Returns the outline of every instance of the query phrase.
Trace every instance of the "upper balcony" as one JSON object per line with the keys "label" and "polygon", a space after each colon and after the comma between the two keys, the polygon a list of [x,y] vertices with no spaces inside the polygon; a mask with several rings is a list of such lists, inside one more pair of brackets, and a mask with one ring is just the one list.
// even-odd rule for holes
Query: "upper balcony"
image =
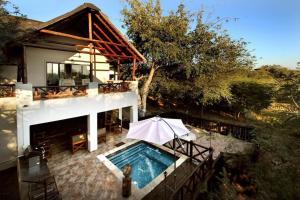
{"label": "upper balcony", "polygon": [[97,94],[117,93],[124,92],[137,91],[137,81],[110,81],[106,83],[95,83],[95,82],[84,85],[68,86],[31,86],[31,84],[0,84],[0,98],[11,97],[15,97],[17,92],[15,91],[19,90],[23,91],[27,91],[27,98],[28,96],[28,91],[32,90],[32,101],[43,100],[53,99],[70,98],[74,98],[84,96],[94,96]]}

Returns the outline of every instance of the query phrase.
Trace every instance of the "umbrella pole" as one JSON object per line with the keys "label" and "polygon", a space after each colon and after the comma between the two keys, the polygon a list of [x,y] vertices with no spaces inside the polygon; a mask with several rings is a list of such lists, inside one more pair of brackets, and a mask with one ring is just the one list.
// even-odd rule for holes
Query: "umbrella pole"
{"label": "umbrella pole", "polygon": [[[174,143],[173,148],[174,152],[174,156],[176,159],[176,143],[175,145],[176,135],[177,137],[177,138],[182,148],[182,146],[183,146],[179,138],[176,134],[172,127],[162,118],[160,117],[161,120],[166,123],[167,126],[171,129],[174,134],[174,140],[172,141],[174,141],[173,145]],[[176,160],[175,158],[174,167],[174,186],[176,189],[176,171],[175,173],[176,167]],[[184,151],[184,148],[183,149]]]}
{"label": "umbrella pole", "polygon": [[175,161],[174,164],[174,187],[176,190],[176,171],[175,173],[176,167],[176,149],[175,151],[176,145],[175,141],[176,139],[176,135],[174,131],[174,143],[172,144],[174,144],[173,148]]}

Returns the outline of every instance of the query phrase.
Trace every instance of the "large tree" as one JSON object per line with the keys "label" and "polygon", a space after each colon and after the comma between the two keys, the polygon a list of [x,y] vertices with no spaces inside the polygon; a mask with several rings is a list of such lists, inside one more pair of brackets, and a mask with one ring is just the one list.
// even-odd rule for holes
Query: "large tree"
{"label": "large tree", "polygon": [[127,30],[127,34],[134,44],[147,60],[146,65],[142,65],[147,68],[146,73],[141,74],[140,80],[143,84],[140,92],[141,96],[141,114],[144,115],[146,111],[146,103],[152,80],[159,68],[164,68],[166,69],[174,67],[172,66],[184,65],[185,59],[185,51],[187,44],[187,34],[189,26],[189,15],[182,4],[179,5],[176,11],[171,11],[168,15],[164,16],[159,0],[150,0],[146,1],[132,0],[127,0],[128,6],[123,9],[122,13],[124,17],[124,26]]}
{"label": "large tree", "polygon": [[209,104],[218,102],[223,99],[230,99],[231,97],[230,86],[235,79],[239,79],[241,75],[244,76],[244,72],[249,70],[253,64],[254,57],[251,56],[246,47],[247,43],[241,39],[242,40],[234,40],[229,36],[227,32],[222,29],[222,24],[208,23],[203,23],[203,17],[202,12],[198,15],[196,28],[191,33],[192,49],[193,61],[190,68],[188,71],[191,75],[195,84],[195,91],[198,91],[199,96],[196,98],[203,104]]}
{"label": "large tree", "polygon": [[[15,5],[6,0],[0,0],[0,36],[2,40],[5,39],[10,38],[12,34],[18,27],[19,22],[20,18],[17,18],[20,17],[22,18],[27,17],[25,15],[21,14],[19,8]],[[17,16],[19,17],[11,17],[13,16]],[[8,7],[11,7],[9,10]]]}
{"label": "large tree", "polygon": [[277,84],[279,88],[277,94],[277,100],[280,101],[287,102],[291,104],[297,109],[298,113],[298,118],[300,115],[300,71],[298,70],[294,70],[283,67],[279,65],[265,65],[259,69],[267,72],[273,77]]}
{"label": "large tree", "polygon": [[[203,23],[203,11],[196,15],[191,14],[185,8],[183,4],[179,4],[176,11],[171,11],[167,14],[163,15],[159,0],[150,0],[146,1],[132,0],[127,0],[128,6],[123,9],[124,25],[127,30],[127,34],[142,54],[146,57],[147,61],[145,65],[148,70],[143,70],[145,79],[141,80],[142,84],[141,92],[142,108],[142,114],[146,113],[146,102],[149,91],[155,98],[162,98],[170,102],[176,101],[181,102],[189,100],[189,103],[199,105],[215,103],[223,99],[227,99],[231,98],[230,85],[234,79],[250,68],[253,63],[253,58],[246,49],[246,42],[239,40],[234,40],[230,38],[226,31],[221,28],[221,21],[217,20],[218,23]],[[195,25],[194,29],[190,28]]]}

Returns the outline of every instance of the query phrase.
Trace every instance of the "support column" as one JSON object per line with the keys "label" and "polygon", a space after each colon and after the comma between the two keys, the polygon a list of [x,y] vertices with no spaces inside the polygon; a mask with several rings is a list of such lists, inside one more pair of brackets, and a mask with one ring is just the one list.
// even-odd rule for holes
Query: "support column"
{"label": "support column", "polygon": [[97,113],[90,113],[92,114],[88,115],[88,136],[87,134],[88,142],[88,150],[91,152],[95,150],[97,150],[98,141],[97,140]]}
{"label": "support column", "polygon": [[98,83],[96,82],[90,82],[88,85],[88,87],[87,92],[89,97],[94,97],[98,95]]}
{"label": "support column", "polygon": [[20,108],[18,109],[17,110],[17,146],[18,156],[20,156],[24,154],[24,150],[30,145],[30,127],[26,122],[23,116],[24,116],[23,114],[24,110]]}
{"label": "support column", "polygon": [[118,117],[121,121],[122,119],[122,108],[119,108]]}
{"label": "support column", "polygon": [[131,106],[130,109],[130,122],[137,122],[138,120],[138,108],[136,104],[135,106]]}
{"label": "support column", "polygon": [[22,81],[23,83],[27,83],[27,69],[26,54],[26,48],[27,47],[23,46],[23,50],[22,63],[22,69],[23,67],[22,74]]}
{"label": "support column", "polygon": [[135,80],[136,80],[136,73],[135,75],[136,71],[136,58],[134,58],[133,61],[132,74],[132,79]]}
{"label": "support column", "polygon": [[17,105],[21,107],[25,105],[29,106],[30,105],[33,103],[33,93],[32,84],[28,83],[29,84],[23,84],[18,82],[17,84],[16,82],[16,95]]}
{"label": "support column", "polygon": [[117,71],[118,75],[117,76],[117,80],[120,80],[120,59],[118,59],[117,62]]}
{"label": "support column", "polygon": [[[91,42],[89,43],[89,47],[90,63],[90,72],[89,77],[91,82],[93,82],[93,55],[95,55],[95,52],[93,53],[93,43]],[[89,39],[91,40],[93,39],[92,34],[92,15],[90,11],[88,14],[88,25]],[[95,48],[94,50],[95,51]]]}

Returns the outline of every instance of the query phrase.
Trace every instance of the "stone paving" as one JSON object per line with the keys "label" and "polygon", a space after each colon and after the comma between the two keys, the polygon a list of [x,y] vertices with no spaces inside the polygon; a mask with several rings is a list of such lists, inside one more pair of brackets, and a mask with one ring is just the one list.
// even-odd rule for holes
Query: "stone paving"
{"label": "stone paving", "polygon": [[[49,160],[48,165],[51,172],[55,177],[59,191],[63,199],[87,199],[91,200],[96,199],[103,199],[108,200],[113,199],[124,199],[122,196],[122,180],[118,179],[104,164],[97,159],[97,156],[113,149],[121,142],[127,143],[134,141],[130,139],[126,139],[127,130],[123,129],[123,133],[119,134],[108,133],[106,143],[100,143],[97,150],[93,152],[89,152],[86,150],[81,150],[72,155],[70,151],[66,151],[52,156]],[[248,149],[251,145],[246,142],[227,136],[223,136],[218,134],[213,134],[211,138],[211,144],[214,149],[214,158],[221,152],[232,152],[236,153]],[[205,133],[200,129],[193,128],[189,127],[196,136],[196,143],[209,147],[210,143],[210,136]],[[133,195],[128,199],[140,199]]]}
{"label": "stone paving", "polygon": [[223,152],[235,154],[248,154],[254,151],[255,145],[252,143],[241,140],[233,137],[229,135],[225,136],[218,133],[212,132],[211,135],[203,131],[202,129],[193,127],[189,125],[186,126],[190,129],[190,131],[196,135],[196,139],[195,143],[208,147],[211,145],[214,151],[213,156],[214,159],[216,159],[222,151]]}
{"label": "stone paving", "polygon": [[116,134],[110,133],[108,134],[106,143],[100,143],[97,150],[93,152],[89,152],[85,150],[81,150],[72,155],[70,151],[66,151],[52,156],[49,160],[48,165],[51,172],[55,177],[59,191],[63,199],[87,199],[91,200],[96,199],[122,199],[122,181],[117,178],[107,167],[96,158],[97,155],[104,153],[116,147],[115,145],[121,142],[127,143],[133,140],[126,139],[127,130],[123,130],[123,134]]}

